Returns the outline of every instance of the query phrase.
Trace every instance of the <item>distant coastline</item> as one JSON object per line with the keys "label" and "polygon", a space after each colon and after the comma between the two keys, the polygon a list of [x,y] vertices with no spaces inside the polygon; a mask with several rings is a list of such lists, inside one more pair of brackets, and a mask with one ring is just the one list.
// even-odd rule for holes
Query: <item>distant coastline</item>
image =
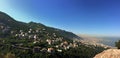
{"label": "distant coastline", "polygon": [[104,41],[99,42],[109,46],[115,47],[115,41],[116,43],[119,39],[120,41],[120,37],[98,37],[100,38]]}
{"label": "distant coastline", "polygon": [[82,34],[78,35],[81,37],[86,41],[95,43],[99,43],[109,46],[115,47],[115,41],[116,43],[119,39],[120,41],[120,37],[110,36],[99,36],[87,35],[80,35]]}

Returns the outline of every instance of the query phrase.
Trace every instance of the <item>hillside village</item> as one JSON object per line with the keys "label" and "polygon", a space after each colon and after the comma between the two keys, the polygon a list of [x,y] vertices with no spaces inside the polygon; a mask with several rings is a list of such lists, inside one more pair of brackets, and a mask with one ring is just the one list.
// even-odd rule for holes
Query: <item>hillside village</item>
{"label": "hillside village", "polygon": [[[67,40],[63,39],[63,37],[59,37],[55,34],[57,33],[53,33],[51,34],[45,31],[47,30],[44,28],[40,30],[41,29],[34,30],[30,28],[29,30],[25,32],[24,30],[20,30],[16,31],[18,30],[12,31],[10,31],[10,27],[6,26],[8,27],[3,26],[5,25],[3,24],[0,25],[0,30],[4,33],[10,32],[11,35],[13,35],[13,38],[22,39],[20,40],[25,39],[26,39],[31,43],[35,45],[36,44],[43,43],[43,42],[47,43],[48,46],[51,46],[49,47],[34,46],[33,48],[28,47],[24,47],[23,43],[20,43],[12,44],[12,48],[13,47],[21,49],[26,50],[32,49],[34,53],[37,52],[45,52],[45,51],[49,53],[54,53],[55,51],[59,52],[63,52],[61,51],[66,50],[71,48],[75,48],[81,45],[82,44],[87,46],[91,45],[105,47],[103,48],[108,48],[110,47],[100,44],[102,45],[98,44],[95,43],[95,44],[88,43],[84,41],[80,40],[73,40],[68,42]],[[45,36],[46,34],[46,37],[49,37],[45,39],[41,37],[43,37],[44,36],[40,34],[43,34],[43,32]],[[5,42],[4,40],[3,42]]]}
{"label": "hillside village", "polygon": [[[14,31],[10,31],[9,29],[11,28],[7,26],[6,28],[5,26],[1,24],[0,26],[0,30],[4,33],[10,32],[11,36],[12,34],[14,38],[21,39],[33,40],[34,41],[30,41],[34,44],[45,42],[48,44],[46,45],[52,45],[50,46],[54,45],[54,47],[58,49],[55,49],[59,52],[62,52],[62,48],[63,49],[67,50],[66,49],[78,47],[78,43],[76,42],[74,42],[70,43],[64,40],[63,41],[63,37],[59,37],[55,34],[57,33],[54,33],[50,34],[44,31],[47,29],[42,29],[42,31],[40,30],[36,30],[30,29],[26,32],[22,31],[24,30]],[[34,47],[33,49],[35,53],[36,48],[38,50],[36,51],[37,53],[39,48],[39,52],[41,48],[41,51],[45,51],[44,50],[51,53],[53,50],[54,52],[54,48],[50,47],[49,48],[39,47]],[[21,43],[17,43],[19,44],[13,44],[12,46],[17,48],[28,49],[32,49],[27,47],[22,47],[23,44]],[[48,38],[48,39],[43,40],[45,39],[43,39],[41,34],[39,33],[45,33],[44,36],[46,34]],[[59,44],[55,44],[58,43],[59,42]],[[5,42],[4,40],[3,42]],[[61,49],[59,49],[60,47]],[[53,38],[50,38],[51,37]]]}
{"label": "hillside village", "polygon": [[27,23],[20,22],[13,19],[9,16],[3,13],[0,13],[0,47],[0,54],[4,55],[8,53],[12,53],[16,55],[16,57],[25,58],[25,57],[34,58],[36,57],[39,58],[39,57],[46,58],[46,57],[49,58],[54,56],[56,58],[60,57],[63,58],[70,57],[74,58],[72,57],[80,58],[78,57],[86,58],[90,58],[94,57],[97,53],[99,53],[108,48],[110,48],[110,47],[100,44],[93,43],[89,43],[84,41],[80,37],[76,35],[71,32],[66,31],[62,30],[56,28],[48,27],[42,24],[33,22]]}

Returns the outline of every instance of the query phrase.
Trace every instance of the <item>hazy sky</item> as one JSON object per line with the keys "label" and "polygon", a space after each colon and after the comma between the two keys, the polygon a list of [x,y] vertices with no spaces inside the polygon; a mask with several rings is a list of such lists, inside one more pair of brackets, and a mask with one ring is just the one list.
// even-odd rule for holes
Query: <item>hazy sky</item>
{"label": "hazy sky", "polygon": [[62,29],[73,32],[79,34],[97,34],[108,35],[112,36],[112,35],[116,36],[120,36],[120,0],[0,0],[0,11],[6,12],[7,13],[11,16],[17,20],[26,22],[33,21],[42,23],[48,26],[54,27]]}

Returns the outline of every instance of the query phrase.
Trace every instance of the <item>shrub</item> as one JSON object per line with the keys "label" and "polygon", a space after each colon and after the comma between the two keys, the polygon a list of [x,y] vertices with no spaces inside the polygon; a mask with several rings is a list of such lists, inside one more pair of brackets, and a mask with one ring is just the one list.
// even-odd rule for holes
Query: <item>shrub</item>
{"label": "shrub", "polygon": [[119,49],[120,49],[120,40],[117,42],[115,42],[115,46]]}

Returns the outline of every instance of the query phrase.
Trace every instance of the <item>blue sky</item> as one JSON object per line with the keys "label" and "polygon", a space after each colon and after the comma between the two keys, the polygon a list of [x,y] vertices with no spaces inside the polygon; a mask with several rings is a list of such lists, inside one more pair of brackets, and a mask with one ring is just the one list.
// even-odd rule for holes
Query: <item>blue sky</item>
{"label": "blue sky", "polygon": [[103,35],[116,36],[120,36],[120,1],[118,0],[0,0],[0,11],[6,12],[7,13],[11,16],[17,20],[25,22],[33,21],[45,24],[45,25],[62,29],[73,32],[77,34],[86,34]]}

